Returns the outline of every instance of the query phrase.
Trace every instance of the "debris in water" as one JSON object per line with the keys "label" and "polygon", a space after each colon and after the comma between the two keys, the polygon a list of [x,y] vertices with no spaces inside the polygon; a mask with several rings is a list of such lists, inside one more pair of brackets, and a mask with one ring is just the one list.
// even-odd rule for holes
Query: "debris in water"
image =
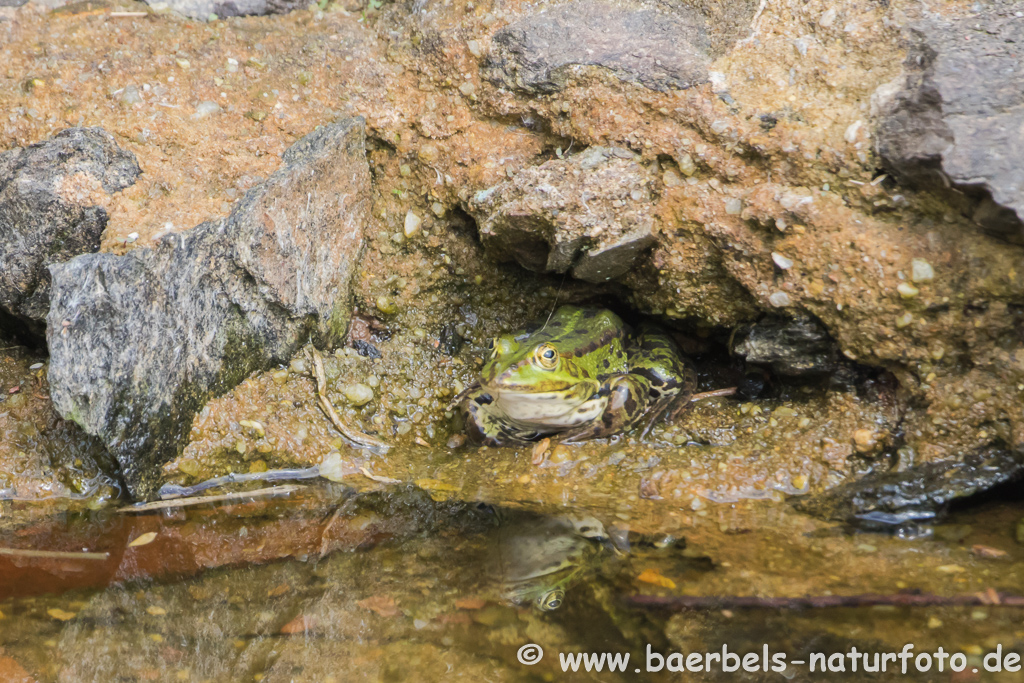
{"label": "debris in water", "polygon": [[128,544],[128,547],[137,547],[147,545],[153,542],[157,536],[157,532],[147,532],[137,537]]}

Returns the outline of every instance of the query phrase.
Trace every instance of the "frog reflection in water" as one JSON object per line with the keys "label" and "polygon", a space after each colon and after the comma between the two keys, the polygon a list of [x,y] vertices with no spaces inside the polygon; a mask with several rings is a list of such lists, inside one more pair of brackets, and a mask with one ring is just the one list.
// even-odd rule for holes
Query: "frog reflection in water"
{"label": "frog reflection in water", "polygon": [[601,542],[607,539],[602,522],[588,516],[563,515],[540,519],[531,516],[502,525],[495,557],[499,564],[497,570],[502,598],[517,605],[530,604],[543,611],[551,611],[563,605],[566,590],[582,579],[588,568],[593,566],[602,549]]}
{"label": "frog reflection in water", "polygon": [[643,325],[634,333],[617,315],[608,310],[562,306],[540,328],[504,335],[493,340],[480,380],[460,398],[470,435],[488,445],[498,446],[511,442],[528,442],[546,435],[559,434],[565,443],[609,436],[625,431],[645,420],[644,436],[660,417],[676,406],[685,406],[696,386],[696,374],[667,333],[652,325]]}

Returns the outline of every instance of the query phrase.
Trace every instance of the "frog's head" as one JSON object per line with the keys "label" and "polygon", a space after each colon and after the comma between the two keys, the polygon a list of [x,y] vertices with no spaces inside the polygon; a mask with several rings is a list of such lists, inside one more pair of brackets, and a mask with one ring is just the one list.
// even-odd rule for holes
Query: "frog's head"
{"label": "frog's head", "polygon": [[534,341],[527,335],[515,336],[507,333],[488,342],[489,355],[482,370],[482,384],[494,390],[518,393],[535,393],[549,391],[561,391],[578,383],[581,374],[575,362],[561,353],[557,342],[552,340]]}

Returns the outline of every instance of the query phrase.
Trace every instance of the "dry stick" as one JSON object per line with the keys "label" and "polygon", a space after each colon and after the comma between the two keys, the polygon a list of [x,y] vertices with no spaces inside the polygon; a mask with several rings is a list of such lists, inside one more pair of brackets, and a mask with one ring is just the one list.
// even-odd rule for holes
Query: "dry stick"
{"label": "dry stick", "polygon": [[327,381],[322,359],[318,351],[312,347],[312,356],[314,367],[314,379],[317,387],[318,403],[331,422],[340,433],[358,446],[388,450],[388,445],[347,425],[340,419],[326,395],[326,389]]}
{"label": "dry stick", "polygon": [[930,594],[899,593],[895,594],[866,594],[843,596],[769,597],[745,596],[677,596],[667,597],[642,595],[627,597],[627,604],[634,607],[673,611],[732,609],[800,609],[875,606],[879,605],[916,607],[925,606],[964,606],[995,605],[1024,607],[1024,596],[999,593],[991,590],[981,593],[951,596],[941,596]]}
{"label": "dry stick", "polygon": [[708,398],[728,396],[734,395],[737,391],[737,386],[693,394],[689,400],[692,402]]}
{"label": "dry stick", "polygon": [[119,508],[116,512],[123,513],[130,513],[183,507],[207,503],[220,502],[245,498],[276,495],[289,493],[306,488],[305,486],[291,485],[286,485],[247,491],[243,491],[207,496],[200,496],[172,499]]}
{"label": "dry stick", "polygon": [[68,559],[75,560],[79,559],[90,560],[107,560],[109,557],[109,553],[103,552],[82,552],[50,551],[8,548],[0,548],[0,555],[27,558],[56,559]]}

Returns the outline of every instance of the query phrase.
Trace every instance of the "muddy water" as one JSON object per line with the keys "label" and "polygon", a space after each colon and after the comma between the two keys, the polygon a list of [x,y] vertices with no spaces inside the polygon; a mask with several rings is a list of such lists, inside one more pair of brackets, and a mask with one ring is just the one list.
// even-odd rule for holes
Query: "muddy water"
{"label": "muddy water", "polygon": [[[643,534],[617,519],[600,519],[581,509],[517,510],[435,499],[416,487],[388,487],[360,492],[344,486],[303,482],[283,494],[147,512],[81,511],[22,528],[5,546],[69,553],[59,558],[0,556],[0,672],[10,681],[23,671],[38,681],[608,680],[833,680],[794,662],[808,661],[812,653],[892,652],[911,642],[916,651],[963,652],[966,671],[896,674],[852,673],[848,657],[842,680],[1016,681],[1021,674],[985,672],[983,658],[1001,644],[1005,653],[1024,649],[1022,607],[951,603],[1020,592],[1024,550],[1012,537],[1024,504],[1002,500],[955,512],[929,534],[901,539],[816,523],[775,508],[731,506],[732,523],[717,519]],[[730,652],[787,655],[782,672],[760,670],[706,674],[648,673],[647,645],[656,653]],[[563,673],[560,656],[579,652],[631,654],[627,673]],[[862,606],[757,605],[736,598],[813,598],[870,594],[880,595]],[[533,643],[547,654],[529,667],[516,658],[521,647]],[[935,596],[948,604],[907,606],[911,593]],[[673,600],[716,596],[715,602],[681,610]],[[537,604],[553,591],[562,591],[560,606],[545,612]],[[764,530],[744,530],[757,518]]]}

